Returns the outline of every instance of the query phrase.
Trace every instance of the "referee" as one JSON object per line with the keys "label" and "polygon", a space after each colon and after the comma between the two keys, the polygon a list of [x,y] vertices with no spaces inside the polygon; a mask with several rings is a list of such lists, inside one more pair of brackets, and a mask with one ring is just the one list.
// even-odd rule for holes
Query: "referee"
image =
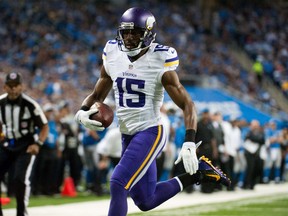
{"label": "referee", "polygon": [[[0,105],[1,109],[0,116],[0,122],[2,126],[0,129],[0,181],[2,182],[5,174],[11,166],[14,166],[13,181],[17,205],[17,216],[28,216],[27,209],[30,193],[30,179],[32,167],[35,159],[35,155],[37,155],[40,147],[47,137],[49,128],[47,122],[47,120],[39,104],[29,96],[23,93],[22,77],[19,73],[11,72],[6,77],[4,88],[5,93],[0,96]],[[1,202],[0,203],[0,216],[3,216]],[[0,195],[1,193],[1,186],[0,188]]]}

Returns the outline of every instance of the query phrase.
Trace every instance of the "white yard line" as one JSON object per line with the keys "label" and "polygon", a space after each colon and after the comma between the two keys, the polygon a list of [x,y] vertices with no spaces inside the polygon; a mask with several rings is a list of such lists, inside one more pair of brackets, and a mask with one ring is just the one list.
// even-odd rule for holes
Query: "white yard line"
{"label": "white yard line", "polygon": [[[154,210],[161,210],[196,205],[211,203],[218,203],[239,200],[243,200],[247,198],[258,198],[260,197],[278,194],[288,194],[288,183],[283,184],[257,185],[254,190],[238,190],[231,192],[223,191],[210,194],[204,194],[196,191],[191,194],[183,193],[177,195],[160,206]],[[54,206],[32,207],[28,208],[29,216],[81,216],[79,215],[88,216],[107,216],[107,211],[109,207],[109,200],[104,200],[100,201],[93,201],[82,203],[67,204],[63,205]],[[136,207],[131,199],[128,199],[129,213],[134,213],[141,211]],[[15,209],[7,209],[3,211],[4,216],[15,216],[16,214]],[[149,215],[149,212],[146,213]]]}

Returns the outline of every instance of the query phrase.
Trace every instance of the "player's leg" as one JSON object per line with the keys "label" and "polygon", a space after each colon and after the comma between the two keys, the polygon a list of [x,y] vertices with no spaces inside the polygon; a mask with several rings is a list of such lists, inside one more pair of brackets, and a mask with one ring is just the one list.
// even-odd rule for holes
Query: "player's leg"
{"label": "player's leg", "polygon": [[275,183],[280,183],[281,177],[281,167],[282,159],[281,148],[275,148],[275,156],[274,160],[275,158],[274,169],[274,177]]}
{"label": "player's leg", "polygon": [[[4,180],[4,176],[7,172],[9,169],[11,165],[13,165],[14,158],[12,154],[8,153],[10,152],[4,149],[5,148],[0,147],[0,198],[2,194],[1,187],[1,182],[5,181]],[[2,216],[3,215],[2,210],[1,201],[0,203],[0,216]]]}
{"label": "player's leg", "polygon": [[145,174],[137,184],[131,189],[130,194],[134,201],[137,206],[143,211],[147,211],[152,209],[158,206],[164,202],[171,198],[184,189],[194,184],[199,184],[205,182],[211,182],[217,184],[222,184],[226,186],[229,186],[231,182],[221,170],[213,166],[210,160],[202,156],[199,160],[199,168],[196,174],[191,175],[187,173],[182,174],[175,177],[169,180],[157,183],[156,166],[156,162],[154,161],[149,168]]}
{"label": "player's leg", "polygon": [[[134,137],[130,145],[132,144],[138,148],[136,151],[144,153],[143,155],[138,153],[137,157],[138,169],[127,185],[130,189],[130,194],[135,203],[141,210],[146,211],[154,208],[158,206],[162,203],[174,196],[182,190],[184,185],[185,187],[195,183],[199,181],[198,174],[193,176],[185,174],[175,178],[165,181],[157,183],[157,177],[156,158],[159,152],[156,151],[158,145],[161,151],[163,145],[166,141],[162,127],[152,128]],[[143,144],[143,139],[145,141]]]}
{"label": "player's leg", "polygon": [[[148,129],[144,131],[138,133],[133,136],[123,135],[122,138],[123,154],[119,163],[115,168],[110,180],[110,187],[111,199],[109,211],[109,216],[115,215],[119,216],[123,216],[127,214],[127,201],[128,191],[144,176],[151,164],[156,158],[159,153],[162,149],[165,143],[165,137],[163,134],[163,126],[157,126]],[[155,173],[155,184],[156,182],[156,171]]]}
{"label": "player's leg", "polygon": [[[127,200],[128,192],[123,186],[123,185],[118,182],[114,181],[111,181],[110,184],[110,194],[111,194],[109,210],[108,215],[109,216],[117,215],[122,216],[126,216],[128,211],[128,207]],[[114,169],[117,169],[117,165],[116,168]]]}
{"label": "player's leg", "polygon": [[270,154],[268,154],[268,155],[264,161],[263,177],[263,183],[269,183],[270,179],[270,174],[273,163],[272,159]]}
{"label": "player's leg", "polygon": [[31,190],[30,181],[32,169],[35,160],[35,156],[27,153],[24,151],[20,154],[19,154],[15,162],[14,182],[15,188],[15,193],[17,205],[17,216],[22,216],[27,215],[27,207],[29,203],[30,192]]}
{"label": "player's leg", "polygon": [[165,152],[163,152],[157,157],[156,161],[157,173],[157,180],[159,181],[164,171],[164,167],[165,157],[166,157]]}
{"label": "player's leg", "polygon": [[[153,162],[145,174],[138,183],[134,185],[130,192],[130,195],[136,205],[143,211],[147,211],[153,209],[174,196],[182,190],[182,184],[178,178],[173,178],[169,180],[157,183],[157,178],[156,161]],[[187,174],[188,180],[190,185],[191,176]]]}

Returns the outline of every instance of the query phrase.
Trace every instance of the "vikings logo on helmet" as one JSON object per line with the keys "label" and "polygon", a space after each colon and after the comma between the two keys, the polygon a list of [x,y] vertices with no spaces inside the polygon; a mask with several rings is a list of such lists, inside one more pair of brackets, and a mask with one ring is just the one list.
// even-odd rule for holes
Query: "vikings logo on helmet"
{"label": "vikings logo on helmet", "polygon": [[156,21],[154,17],[155,16],[150,16],[152,17],[148,17],[146,23],[146,28],[151,31],[153,28],[153,26]]}

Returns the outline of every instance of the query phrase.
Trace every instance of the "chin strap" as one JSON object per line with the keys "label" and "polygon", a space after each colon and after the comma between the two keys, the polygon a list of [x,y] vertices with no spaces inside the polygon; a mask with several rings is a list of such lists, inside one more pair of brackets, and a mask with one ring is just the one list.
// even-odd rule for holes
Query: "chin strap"
{"label": "chin strap", "polygon": [[126,52],[128,56],[133,57],[137,55],[141,52],[142,49],[136,49],[138,50],[128,51]]}

